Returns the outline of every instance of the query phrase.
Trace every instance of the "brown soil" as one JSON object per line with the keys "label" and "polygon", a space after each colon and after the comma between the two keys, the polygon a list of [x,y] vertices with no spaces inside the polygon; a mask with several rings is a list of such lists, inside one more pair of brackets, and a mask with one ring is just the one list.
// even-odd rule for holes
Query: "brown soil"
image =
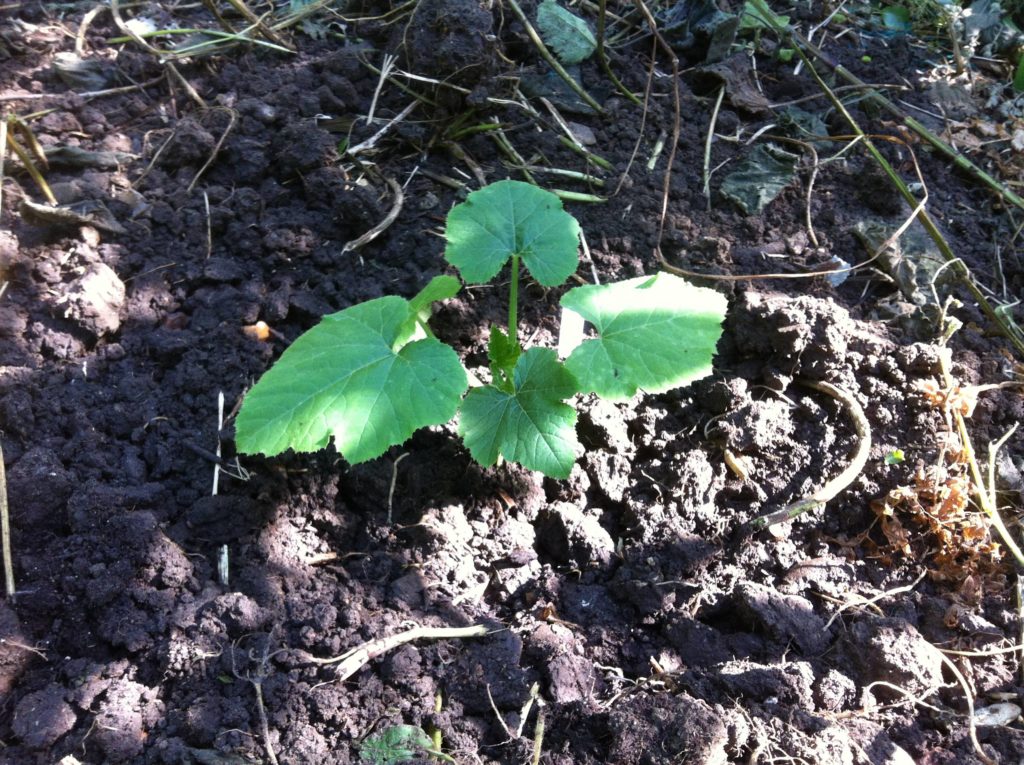
{"label": "brown soil", "polygon": [[[108,40],[118,34],[106,11],[92,20],[83,42],[101,86],[69,88],[54,70],[55,55],[71,51],[86,6],[63,6],[60,18],[29,2],[0,9],[0,95],[5,112],[28,116],[41,145],[123,153],[81,168],[54,160],[46,176],[60,203],[101,202],[110,215],[65,227],[31,216],[20,200],[43,198],[9,157],[0,220],[0,256],[7,288],[0,302],[0,417],[18,596],[0,603],[0,763],[238,763],[267,761],[269,746],[281,763],[354,763],[364,739],[401,722],[441,731],[443,751],[458,762],[527,763],[538,740],[543,763],[975,763],[964,693],[936,649],[985,650],[1014,643],[1022,631],[1008,563],[992,561],[985,538],[943,541],[898,509],[909,555],[892,545],[898,526],[878,523],[871,504],[935,465],[954,484],[966,473],[946,417],[921,394],[921,383],[942,380],[934,330],[879,271],[863,268],[837,287],[824,278],[707,282],[731,297],[714,376],[679,391],[618,405],[585,401],[578,430],[586,450],[569,480],[555,482],[512,466],[475,466],[450,425],[423,431],[379,460],[351,468],[332,451],[264,460],[234,455],[229,424],[218,434],[217,395],[224,392],[227,412],[288,344],[325,314],[382,294],[410,296],[445,267],[439,228],[463,192],[436,180],[519,177],[485,131],[450,141],[455,130],[499,118],[520,154],[553,167],[586,170],[536,98],[537,117],[510,101],[543,64],[510,11],[463,0],[422,0],[412,16],[347,23],[345,41],[287,32],[298,54],[240,47],[176,66],[209,108],[200,108],[154,56]],[[870,217],[898,225],[909,212],[859,149],[820,167],[809,203],[818,245],[804,225],[808,170],[760,215],[746,216],[716,194],[723,175],[751,149],[744,141],[774,116],[726,101],[719,116],[714,147],[711,205],[702,192],[703,147],[718,87],[693,68],[682,74],[682,120],[661,247],[669,261],[696,272],[741,275],[814,270],[866,258],[852,226]],[[609,197],[603,204],[569,203],[590,248],[579,275],[606,281],[655,272],[667,148],[648,170],[652,145],[674,127],[670,79],[656,77],[646,118],[588,61],[581,76],[608,114],[563,113],[594,132],[592,150],[614,164],[603,188],[554,179],[550,185]],[[939,157],[917,148],[933,214],[974,276],[1008,304],[1024,290],[1024,272],[1004,209]],[[836,499],[776,535],[740,533],[751,519],[808,495],[845,468],[859,437],[842,405],[797,380],[827,380],[852,394],[868,412],[873,444],[866,470]],[[966,385],[1011,378],[1014,357],[964,292],[951,342],[952,373]],[[930,53],[903,40],[846,36],[828,49],[872,82],[910,82],[904,99],[927,106],[926,85],[902,77],[925,67]],[[439,309],[433,327],[472,367],[485,365],[485,329],[504,315],[502,289],[468,289]],[[379,80],[360,60],[379,66],[386,51],[399,55],[398,67],[469,91],[404,81],[436,104],[418,107],[380,141],[365,173],[339,156],[413,101],[389,82],[379,92],[376,125],[363,124]],[[342,683],[322,659],[414,626],[488,626],[485,638],[411,642],[381,654]],[[1019,658],[1003,653],[981,658],[952,657],[980,707],[1021,696]],[[979,454],[1023,415],[1019,393],[1006,388],[983,393],[970,423]],[[814,82],[760,51],[756,74],[770,104],[815,94]],[[522,319],[537,344],[553,343],[558,292],[528,286]],[[1017,723],[977,728],[988,755],[1008,764],[1024,758],[1024,729]],[[612,66],[637,93],[647,83],[650,38],[613,52]],[[1008,516],[1019,506],[1024,442],[1013,436],[998,469]],[[342,248],[383,218],[393,203],[386,178],[404,186],[404,206],[394,225],[356,253]],[[176,14],[150,7],[161,27],[209,23],[201,5]],[[907,148],[883,143],[885,154],[913,181]],[[890,120],[858,109],[865,130],[893,133]],[[86,100],[72,92],[140,83],[138,88]],[[218,439],[224,453],[219,495],[210,496]],[[230,584],[217,578],[220,546],[230,550]],[[377,3],[350,9],[352,17],[378,17],[390,8]],[[258,320],[275,330],[267,342],[244,331]],[[743,479],[725,463],[726,450],[746,467]],[[830,116],[833,135],[849,130]]]}

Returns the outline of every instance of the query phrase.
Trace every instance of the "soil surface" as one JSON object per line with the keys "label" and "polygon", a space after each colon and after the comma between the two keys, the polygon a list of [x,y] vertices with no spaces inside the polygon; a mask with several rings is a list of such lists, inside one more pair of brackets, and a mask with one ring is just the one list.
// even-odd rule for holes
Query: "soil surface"
{"label": "soil surface", "polygon": [[[679,142],[670,146],[676,121],[670,62],[659,52],[646,110],[622,97],[592,58],[578,72],[604,115],[551,88],[552,76],[509,7],[454,0],[388,6],[368,0],[278,33],[296,52],[241,45],[169,64],[120,36],[107,8],[18,2],[0,7],[0,105],[22,117],[51,159],[45,177],[65,216],[56,220],[19,157],[7,152],[0,215],[0,421],[17,595],[0,602],[0,763],[344,763],[369,760],[367,742],[401,723],[439,734],[443,754],[464,763],[694,763],[976,763],[967,699],[981,712],[976,734],[989,759],[1012,764],[1024,758],[1024,731],[1017,713],[991,724],[999,704],[1021,704],[1020,656],[1011,650],[1022,630],[1011,559],[969,497],[971,479],[950,409],[973,399],[971,389],[944,399],[943,358],[961,386],[1012,382],[1020,360],[963,288],[906,256],[912,272],[875,263],[843,275],[699,281],[727,293],[731,305],[712,376],[684,389],[616,405],[583,399],[578,431],[585,450],[569,480],[554,481],[510,465],[483,470],[470,459],[452,425],[426,429],[378,460],[352,468],[333,451],[265,460],[234,454],[231,417],[244,393],[292,341],[326,314],[386,293],[409,297],[445,268],[441,231],[448,209],[481,183],[522,175],[495,140],[494,123],[528,164],[591,174],[593,183],[534,171],[542,186],[602,196],[603,203],[566,202],[586,234],[580,279],[605,282],[658,271],[657,247],[674,266],[708,275],[795,275],[867,260],[865,225],[899,226],[910,212],[806,74],[778,61],[768,35],[715,67],[681,58]],[[1012,218],[996,197],[899,131],[893,119],[854,98],[849,107],[867,132],[897,137],[877,144],[907,181],[925,180],[929,209],[954,251],[997,305],[1024,295],[1024,275]],[[868,82],[896,84],[919,120],[948,135],[933,94],[936,52],[903,37],[847,33],[833,25],[824,47]],[[837,140],[775,144],[801,157],[797,177],[760,213],[745,214],[719,192],[723,177],[781,128],[782,104],[799,100]],[[440,307],[431,326],[473,368],[486,368],[486,328],[504,317],[504,286],[465,289]],[[809,496],[846,468],[864,437],[846,405],[805,382],[829,381],[864,408],[872,440],[866,468],[837,498],[785,525],[747,535],[750,520]],[[642,17],[622,6],[610,63],[629,89],[642,94],[649,83],[652,43]],[[1006,386],[982,391],[968,424],[979,457],[1024,414],[1019,391]],[[414,640],[370,653],[347,679],[322,661],[413,627],[465,627],[486,626],[484,637]],[[1015,530],[1024,466],[1023,436],[1012,435],[997,459],[998,504]],[[553,346],[561,291],[525,286],[523,335]],[[120,13],[152,19],[159,28],[217,27],[205,7],[141,5]],[[543,93],[609,170],[567,147]],[[715,119],[709,197],[704,194],[705,142],[723,75],[731,85]],[[397,218],[370,243],[348,248],[400,204]],[[943,347],[938,297],[961,326]],[[804,30],[825,18],[813,2],[792,13]],[[401,73],[381,81],[385,53]]]}

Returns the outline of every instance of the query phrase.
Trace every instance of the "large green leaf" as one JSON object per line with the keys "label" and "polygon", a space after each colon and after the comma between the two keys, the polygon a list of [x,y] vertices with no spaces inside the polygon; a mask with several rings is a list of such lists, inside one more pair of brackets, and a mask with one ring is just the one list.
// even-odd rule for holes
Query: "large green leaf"
{"label": "large green leaf", "polygon": [[466,201],[452,208],[447,217],[445,258],[458,269],[464,281],[471,283],[486,283],[495,277],[513,254],[519,255],[532,276],[544,286],[561,285],[577,268],[580,227],[576,220],[562,209],[562,202],[556,195],[524,182],[505,180],[487,186],[469,194]]}
{"label": "large green leaf", "polygon": [[490,385],[472,389],[466,397],[460,411],[459,432],[475,460],[485,466],[493,465],[500,454],[508,460],[556,478],[567,478],[571,471],[578,443],[575,431],[576,411],[561,401],[577,393],[576,381],[559,361],[553,350],[544,348],[531,348],[520,357],[514,372],[514,392],[510,393]]}
{"label": "large green leaf", "polygon": [[238,451],[272,456],[290,448],[300,451],[314,451],[326,446],[331,437],[344,458],[354,465],[378,456],[392,446],[404,442],[418,428],[451,420],[469,383],[455,351],[431,337],[406,344],[415,315],[414,306],[400,297],[388,296],[362,303],[328,316],[296,340],[247,395],[236,421],[236,442]]}
{"label": "large green leaf", "polygon": [[642,277],[607,285],[578,287],[565,294],[561,301],[563,306],[578,313],[595,326],[600,337],[584,342],[573,350],[565,364],[578,380],[582,391],[595,393],[609,399],[628,399],[639,389],[651,392],[662,392],[688,383],[708,375],[727,306],[726,298],[714,290],[697,287],[674,275],[662,273],[652,277]]}

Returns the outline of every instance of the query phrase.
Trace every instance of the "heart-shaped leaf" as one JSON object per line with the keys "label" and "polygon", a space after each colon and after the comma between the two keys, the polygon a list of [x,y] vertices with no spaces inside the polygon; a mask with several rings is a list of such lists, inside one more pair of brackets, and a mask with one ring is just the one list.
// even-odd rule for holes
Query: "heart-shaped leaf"
{"label": "heart-shaped leaf", "polygon": [[555,478],[567,478],[571,471],[578,443],[575,431],[576,411],[562,401],[578,392],[576,382],[551,349],[531,348],[520,357],[514,372],[514,392],[510,393],[491,385],[473,389],[467,394],[460,411],[459,432],[475,460],[486,467],[494,464],[500,454],[508,460]]}
{"label": "heart-shaped leaf", "polygon": [[563,210],[561,201],[556,195],[524,182],[505,180],[487,186],[469,194],[466,201],[452,208],[447,218],[445,258],[458,269],[464,281],[471,283],[486,283],[495,277],[513,254],[518,255],[532,276],[544,286],[556,286],[561,284],[577,269],[580,228],[575,218]]}
{"label": "heart-shaped leaf", "polygon": [[652,277],[641,277],[607,285],[577,287],[565,294],[561,301],[563,306],[578,313],[595,326],[600,337],[584,342],[572,351],[565,364],[578,380],[582,391],[595,393],[608,399],[629,399],[640,389],[650,392],[661,392],[684,385],[708,375],[727,306],[726,298],[714,290],[697,287],[674,275],[662,273]]}
{"label": "heart-shaped leaf", "polygon": [[332,437],[344,458],[354,465],[378,456],[392,446],[406,441],[416,429],[445,422],[453,417],[469,381],[455,351],[432,337],[405,344],[416,318],[416,307],[403,298],[388,296],[362,303],[328,316],[296,340],[247,395],[236,420],[236,442],[239,452],[272,456],[290,448],[300,451],[314,451],[325,447]]}

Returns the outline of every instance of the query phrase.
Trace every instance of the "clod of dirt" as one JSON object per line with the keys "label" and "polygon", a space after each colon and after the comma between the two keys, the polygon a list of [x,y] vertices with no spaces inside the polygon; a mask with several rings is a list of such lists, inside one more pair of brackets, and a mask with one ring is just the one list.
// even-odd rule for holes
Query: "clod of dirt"
{"label": "clod of dirt", "polygon": [[187,524],[193,538],[221,544],[232,542],[261,527],[267,520],[268,508],[257,503],[246,497],[227,495],[208,495],[197,500],[187,514]]}
{"label": "clod of dirt", "polygon": [[159,159],[159,165],[170,168],[198,164],[206,161],[211,155],[216,144],[216,137],[195,120],[187,117],[180,120],[175,127],[173,135]]}
{"label": "clod of dirt", "polygon": [[556,703],[568,703],[588,700],[594,694],[597,678],[593,664],[584,655],[584,649],[570,629],[558,624],[542,624],[525,638],[525,652],[530,655],[538,655],[546,682],[545,696]]}
{"label": "clod of dirt", "polygon": [[0,603],[0,634],[6,639],[0,643],[0,696],[6,695],[14,685],[23,669],[32,656],[31,652],[13,643],[27,644],[27,639],[22,633],[18,618],[14,611],[5,603]]}
{"label": "clod of dirt", "polygon": [[268,620],[268,615],[265,609],[261,608],[253,599],[241,593],[234,592],[225,594],[217,598],[210,604],[208,612],[216,617],[225,627],[230,635],[240,635],[255,632],[264,626]]}
{"label": "clod of dirt", "polygon": [[[925,640],[913,625],[900,618],[878,618],[859,622],[853,625],[849,639],[851,656],[860,668],[863,684],[879,681],[884,681],[901,687],[914,696],[929,693],[943,684],[941,655],[935,647]],[[887,697],[897,695],[880,687],[879,692]]]}
{"label": "clod of dirt", "polygon": [[0,308],[0,336],[7,338],[20,338],[25,332],[27,328],[28,322],[26,315],[22,312],[12,307],[5,306]]}
{"label": "clod of dirt", "polygon": [[158,720],[162,707],[159,703],[153,703],[155,692],[136,682],[123,679],[111,683],[95,717],[96,725],[94,735],[96,742],[107,756],[107,761],[113,763],[130,761],[141,753],[147,736],[145,728]]}
{"label": "clod of dirt", "polygon": [[72,708],[65,700],[65,688],[55,683],[51,683],[44,688],[22,698],[15,708],[12,729],[16,736],[29,748],[39,750],[47,749],[55,743],[75,725],[77,718]]}
{"label": "clod of dirt", "polygon": [[[853,320],[847,311],[836,303],[803,296],[794,299],[779,295],[746,293],[738,300],[727,321],[727,326],[739,328],[732,334],[742,355],[766,361],[763,368],[770,383],[780,375],[802,375],[819,380],[831,371],[839,371],[849,363],[848,354],[854,347],[858,352],[879,354],[890,348],[892,344],[871,332],[868,325]],[[777,380],[781,388],[788,384],[789,380]]]}
{"label": "clod of dirt", "polygon": [[73,490],[74,477],[65,467],[57,455],[45,447],[35,447],[26,452],[10,470],[7,487],[10,506],[16,508],[15,523],[23,529],[54,530],[65,527],[66,523],[62,509]]}
{"label": "clod of dirt", "polygon": [[288,180],[298,174],[331,164],[337,160],[336,140],[326,131],[304,124],[294,124],[283,129],[275,138],[273,143],[274,153],[274,160],[277,166],[277,175]]}
{"label": "clod of dirt", "polygon": [[856,686],[855,681],[833,667],[829,668],[824,675],[818,682],[815,688],[815,694],[816,708],[836,712],[841,710],[854,701],[856,693]]}
{"label": "clod of dirt", "polygon": [[603,566],[609,563],[615,551],[615,543],[611,536],[594,517],[587,515],[572,503],[562,502],[541,511],[536,523],[538,540],[544,551],[561,564],[572,563],[581,567],[595,564]]}
{"label": "clod of dirt", "polygon": [[473,87],[488,73],[488,62],[493,60],[489,39],[493,39],[493,18],[491,12],[475,0],[423,0],[417,4],[407,30],[407,54],[411,71],[467,87]]}
{"label": "clod of dirt", "polygon": [[675,695],[633,696],[619,701],[609,717],[609,729],[612,745],[606,761],[626,765],[658,765],[665,762],[680,763],[684,765],[723,765],[728,762],[726,747],[729,743],[729,735],[723,719],[725,710],[713,708],[704,702],[685,693]]}
{"label": "clod of dirt", "polygon": [[813,709],[812,689],[816,674],[808,662],[789,661],[784,664],[764,665],[742,660],[728,662],[705,674],[706,680],[711,680],[730,697],[740,697],[758,701],[769,707],[780,703],[806,709]]}
{"label": "clod of dirt", "polygon": [[914,760],[905,750],[894,743],[881,725],[861,717],[855,717],[846,718],[842,724],[853,740],[868,757],[871,765],[914,765]]}
{"label": "clod of dirt", "polygon": [[75,322],[83,329],[98,338],[116,332],[120,327],[121,322],[120,311],[125,302],[126,293],[124,284],[113,270],[104,263],[91,265],[86,272],[71,283],[65,296],[66,307],[64,316]]}
{"label": "clod of dirt", "polygon": [[831,637],[824,630],[825,622],[814,613],[812,603],[801,596],[781,594],[772,588],[752,582],[745,582],[737,587],[733,596],[737,610],[742,617],[750,620],[774,638],[783,642],[793,641],[805,655],[820,653],[828,646]]}

